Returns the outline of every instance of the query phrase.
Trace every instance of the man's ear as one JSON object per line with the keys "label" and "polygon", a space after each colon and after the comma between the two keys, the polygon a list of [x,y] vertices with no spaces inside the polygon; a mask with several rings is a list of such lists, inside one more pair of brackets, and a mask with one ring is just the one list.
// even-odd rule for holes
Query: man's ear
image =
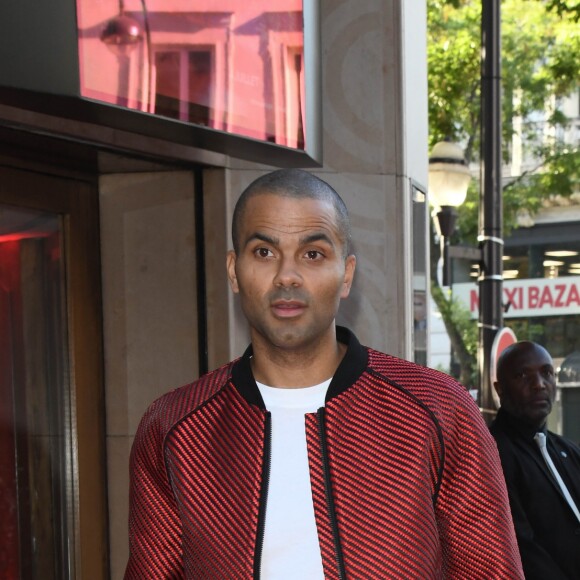
{"label": "man's ear", "polygon": [[356,267],[356,256],[353,254],[347,256],[345,263],[345,272],[343,282],[343,286],[341,294],[341,298],[345,298],[349,295],[353,280]]}
{"label": "man's ear", "polygon": [[226,264],[227,274],[230,284],[232,290],[236,295],[239,291],[239,287],[235,270],[236,260],[236,255],[234,250],[230,250],[227,254],[226,259]]}

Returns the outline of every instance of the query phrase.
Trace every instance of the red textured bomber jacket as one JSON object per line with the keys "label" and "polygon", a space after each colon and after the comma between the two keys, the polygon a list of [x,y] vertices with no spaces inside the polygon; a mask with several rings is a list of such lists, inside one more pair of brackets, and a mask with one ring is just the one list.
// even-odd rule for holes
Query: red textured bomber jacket
{"label": "red textured bomber jacket", "polygon": [[[305,417],[314,508],[325,575],[328,579],[523,579],[501,466],[494,441],[467,391],[445,374],[363,347],[349,330],[338,328],[338,338],[349,347],[329,387],[324,408]],[[258,579],[268,487],[270,440],[270,418],[251,373],[248,350],[242,358],[156,400],[143,417],[132,448],[130,502],[130,556],[125,575],[126,580],[194,578],[199,579]]]}

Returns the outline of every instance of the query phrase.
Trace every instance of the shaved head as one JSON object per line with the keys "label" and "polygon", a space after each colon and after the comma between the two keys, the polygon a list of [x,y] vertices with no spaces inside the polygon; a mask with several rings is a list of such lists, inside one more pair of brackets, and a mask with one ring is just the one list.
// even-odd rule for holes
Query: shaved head
{"label": "shaved head", "polygon": [[499,357],[497,368],[497,381],[493,384],[500,399],[501,405],[507,412],[534,427],[539,428],[545,423],[548,416],[551,411],[556,392],[556,386],[555,375],[552,358],[544,347],[536,343],[528,341],[521,341],[507,347]]}
{"label": "shaved head", "polygon": [[280,169],[260,177],[250,184],[242,193],[235,206],[232,223],[232,240],[235,253],[239,254],[241,225],[244,219],[248,200],[261,195],[272,195],[297,199],[313,199],[327,202],[333,205],[336,216],[336,223],[343,245],[343,254],[345,258],[350,254],[351,236],[350,220],[345,203],[336,191],[325,181],[306,171],[298,169]]}
{"label": "shaved head", "polygon": [[514,364],[524,353],[528,353],[532,354],[537,352],[542,354],[551,361],[551,357],[548,352],[543,346],[531,341],[520,341],[510,345],[503,350],[498,360],[497,367],[497,378],[498,382],[506,382],[514,368]]}

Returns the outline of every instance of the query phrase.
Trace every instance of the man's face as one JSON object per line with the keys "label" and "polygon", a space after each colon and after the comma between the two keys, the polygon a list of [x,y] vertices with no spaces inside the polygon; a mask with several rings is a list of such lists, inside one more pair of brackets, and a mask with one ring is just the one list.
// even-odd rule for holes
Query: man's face
{"label": "man's face", "polygon": [[344,257],[344,245],[338,226],[334,207],[330,202],[313,199],[297,199],[266,193],[249,198],[243,214],[239,235],[239,255],[229,251],[227,262],[228,275],[233,291],[240,294],[242,309],[249,322],[253,341],[271,347],[299,350],[311,346],[327,333],[334,332],[334,321],[340,300],[349,294],[355,267],[355,256]]}
{"label": "man's face", "polygon": [[538,428],[544,424],[552,408],[556,390],[555,374],[551,358],[545,349],[536,345],[528,344],[513,353],[502,371],[502,375],[495,384],[502,406],[511,414]]}

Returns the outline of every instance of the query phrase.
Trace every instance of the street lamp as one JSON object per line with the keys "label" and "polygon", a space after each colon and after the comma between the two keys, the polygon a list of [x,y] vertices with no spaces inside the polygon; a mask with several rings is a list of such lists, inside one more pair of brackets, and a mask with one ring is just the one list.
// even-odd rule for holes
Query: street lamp
{"label": "street lamp", "polygon": [[468,185],[471,178],[471,174],[467,166],[461,147],[449,141],[441,141],[434,146],[429,157],[429,194],[433,205],[441,208],[446,206],[457,207],[465,201]]}
{"label": "street lamp", "polygon": [[149,17],[146,0],[140,0],[143,15],[144,27],[144,35],[139,21],[125,13],[124,0],[119,0],[119,13],[107,22],[100,36],[101,41],[116,55],[119,62],[117,103],[122,106],[126,106],[128,97],[129,84],[129,55],[138,44],[145,38],[147,55],[147,68],[148,76],[147,81],[148,89],[146,106],[148,111],[152,112],[152,53],[151,34],[149,22]]}
{"label": "street lamp", "polygon": [[454,232],[457,215],[456,207],[460,206],[465,200],[471,176],[461,148],[457,145],[448,141],[443,141],[436,144],[433,148],[429,160],[429,181],[428,192],[431,205],[437,209],[436,217],[441,246],[441,254],[443,266],[442,286],[451,286],[451,258],[459,258],[481,260],[481,250],[460,246],[450,246],[450,238]]}
{"label": "street lamp", "polygon": [[143,36],[139,22],[130,16],[126,15],[123,0],[119,0],[119,13],[114,17],[108,21],[100,36],[102,42],[106,44],[113,53],[118,56],[126,56],[135,46],[141,42]]}

